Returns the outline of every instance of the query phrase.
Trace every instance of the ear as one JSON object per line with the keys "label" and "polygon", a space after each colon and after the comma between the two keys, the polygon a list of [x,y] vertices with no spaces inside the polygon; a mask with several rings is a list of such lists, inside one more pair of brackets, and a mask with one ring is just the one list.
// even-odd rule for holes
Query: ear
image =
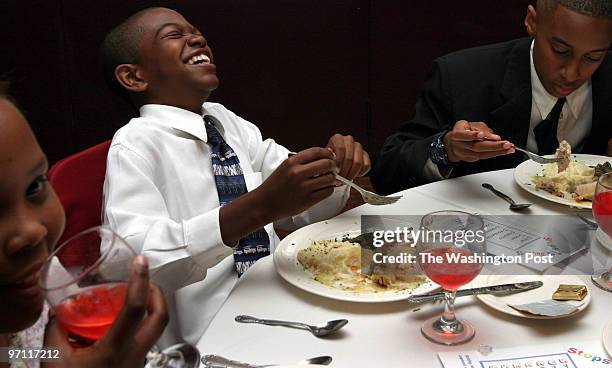
{"label": "ear", "polygon": [[131,92],[143,92],[147,90],[148,84],[143,77],[141,69],[137,64],[121,64],[116,67],[115,72],[115,76],[119,83],[126,89]]}
{"label": "ear", "polygon": [[528,5],[527,12],[524,22],[527,32],[531,37],[535,37],[536,35],[537,23],[537,15],[536,10],[533,5]]}

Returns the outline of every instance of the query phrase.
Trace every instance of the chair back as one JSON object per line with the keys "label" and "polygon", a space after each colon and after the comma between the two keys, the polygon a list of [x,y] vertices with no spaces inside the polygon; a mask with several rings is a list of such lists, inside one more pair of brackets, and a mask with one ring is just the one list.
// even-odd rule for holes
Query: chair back
{"label": "chair back", "polygon": [[[88,228],[102,224],[102,205],[103,187],[105,176],[107,155],[112,141],[108,140],[63,159],[52,166],[48,173],[49,181],[57,194],[66,214],[66,226],[64,232],[57,245]],[[100,246],[96,244],[76,244],[61,251],[58,256],[65,267],[80,264],[91,260],[84,260],[83,257],[99,257],[99,249],[92,252],[90,248]]]}

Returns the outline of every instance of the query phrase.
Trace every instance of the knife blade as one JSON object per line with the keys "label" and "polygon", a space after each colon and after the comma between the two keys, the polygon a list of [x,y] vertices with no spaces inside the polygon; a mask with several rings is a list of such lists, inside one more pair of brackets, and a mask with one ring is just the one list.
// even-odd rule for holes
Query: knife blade
{"label": "knife blade", "polygon": [[[464,289],[456,291],[456,297],[485,294],[502,295],[508,295],[527,291],[539,288],[544,284],[540,281],[532,281],[530,282],[516,283],[495,285],[469,289]],[[413,295],[407,298],[407,301],[417,303],[432,301],[444,298],[444,292],[435,292],[433,293],[418,295]]]}

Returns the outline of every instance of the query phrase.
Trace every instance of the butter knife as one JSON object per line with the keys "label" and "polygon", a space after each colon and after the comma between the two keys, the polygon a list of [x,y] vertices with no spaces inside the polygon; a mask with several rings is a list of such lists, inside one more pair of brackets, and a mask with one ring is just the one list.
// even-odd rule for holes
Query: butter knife
{"label": "butter knife", "polygon": [[[455,297],[484,294],[503,295],[508,295],[522,292],[539,288],[544,284],[540,281],[533,281],[531,282],[516,283],[496,285],[469,289],[458,290]],[[410,302],[417,303],[433,301],[444,298],[444,292],[435,292],[433,293],[418,295],[412,295],[406,299]]]}

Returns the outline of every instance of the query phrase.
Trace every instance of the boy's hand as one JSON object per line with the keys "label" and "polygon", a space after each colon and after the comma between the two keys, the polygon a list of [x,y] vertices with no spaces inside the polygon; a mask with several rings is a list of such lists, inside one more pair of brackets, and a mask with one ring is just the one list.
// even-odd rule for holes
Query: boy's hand
{"label": "boy's hand", "polygon": [[612,156],[612,138],[610,139],[609,140],[607,146],[607,156]]}
{"label": "boy's hand", "polygon": [[[503,141],[500,136],[496,135],[484,122],[468,122],[464,119],[456,122],[452,130],[447,133],[443,138],[443,142],[447,150],[448,157],[451,162],[457,162],[461,161],[472,162],[497,156],[513,153],[514,149],[513,144],[507,141]],[[488,141],[483,141],[485,137]]]}
{"label": "boy's hand", "polygon": [[45,339],[45,346],[57,346],[61,348],[63,353],[63,362],[59,365],[53,363],[52,367],[65,366],[63,367],[114,368],[125,368],[142,367],[146,354],[158,339],[167,324],[168,316],[163,294],[158,287],[149,283],[148,264],[145,256],[136,256],[133,262],[124,306],[112,325],[103,337],[90,347],[75,349],[68,343],[65,334],[54,319],[48,323]]}
{"label": "boy's hand", "polygon": [[257,190],[266,198],[266,204],[273,212],[271,221],[295,215],[300,213],[329,196],[333,193],[335,178],[338,168],[335,162],[333,153],[329,149],[317,147],[304,150],[292,155],[279,166]]}
{"label": "boy's hand", "polygon": [[327,148],[310,148],[289,156],[259,187],[223,206],[219,210],[219,217],[221,236],[224,243],[228,245],[237,244],[242,237],[271,222],[299,214],[332,194],[334,190],[335,176],[339,170],[334,159],[334,154]]}
{"label": "boy's hand", "polygon": [[365,151],[360,143],[355,141],[351,135],[345,136],[339,134],[335,134],[328,140],[327,147],[333,151],[336,157],[336,162],[340,170],[339,175],[351,180],[364,175],[371,169],[371,162],[368,153]]}

